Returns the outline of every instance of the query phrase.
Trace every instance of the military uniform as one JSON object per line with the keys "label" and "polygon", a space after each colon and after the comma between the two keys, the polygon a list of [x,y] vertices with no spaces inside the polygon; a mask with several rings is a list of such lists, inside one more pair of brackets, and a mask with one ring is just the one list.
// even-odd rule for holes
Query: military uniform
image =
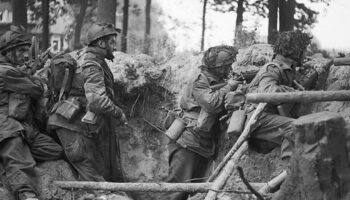
{"label": "military uniform", "polygon": [[[73,166],[78,172],[80,180],[89,181],[105,181],[123,182],[124,180],[121,168],[118,139],[117,138],[114,127],[116,120],[113,116],[118,117],[122,111],[113,101],[115,98],[113,87],[114,78],[105,60],[105,53],[102,49],[88,46],[82,66],[78,67],[77,71],[73,79],[72,85],[68,97],[77,97],[81,105],[82,110],[71,122],[54,113],[50,117],[48,122],[51,128],[54,128],[61,142],[68,159]],[[95,125],[80,122],[87,110],[97,114],[98,120]]]}
{"label": "military uniform", "polygon": [[[39,82],[32,77],[25,74],[16,68],[4,57],[0,56],[0,144],[0,160],[4,183],[8,184],[11,190],[17,195],[25,191],[36,192],[35,171],[34,172],[35,161],[42,161],[53,160],[61,158],[63,153],[62,148],[48,136],[38,132],[32,117],[32,108],[33,102],[37,100],[41,97],[43,90]],[[16,100],[21,101],[17,108],[16,115],[10,116],[10,109],[15,109],[11,106]],[[19,97],[13,101],[12,96]],[[16,118],[17,115],[22,118]],[[27,109],[22,109],[27,106]]]}
{"label": "military uniform", "polygon": [[[169,174],[167,182],[203,182],[206,170],[209,163],[215,152],[215,139],[220,130],[215,130],[214,128],[218,121],[220,115],[224,110],[224,99],[226,94],[235,88],[228,84],[219,89],[214,90],[210,87],[224,82],[206,69],[202,69],[200,74],[194,75],[188,85],[186,86],[185,91],[181,99],[180,105],[184,112],[183,119],[187,124],[186,129],[177,141],[178,142],[172,141],[168,144],[169,152]],[[180,200],[187,199],[188,194],[184,192],[178,192],[176,193],[168,194],[167,199]]]}
{"label": "military uniform", "polygon": [[[272,104],[268,104],[258,120],[258,124],[253,127],[250,140],[251,147],[262,153],[266,153],[276,147],[281,145],[281,158],[290,158],[292,151],[290,142],[287,138],[292,138],[293,132],[291,124],[294,118],[291,118],[279,115],[277,105]],[[258,73],[251,83],[249,90],[249,92],[257,92],[261,93],[276,92],[287,92],[296,91],[292,87],[295,78],[294,61],[281,55],[277,54],[273,60],[265,65]],[[247,106],[248,118],[250,118],[256,106],[251,104]]]}

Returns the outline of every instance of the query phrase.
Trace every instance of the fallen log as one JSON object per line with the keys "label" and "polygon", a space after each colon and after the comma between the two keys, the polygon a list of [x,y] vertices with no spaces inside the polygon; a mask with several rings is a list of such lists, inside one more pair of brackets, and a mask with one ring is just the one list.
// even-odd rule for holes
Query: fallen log
{"label": "fallen log", "polygon": [[137,191],[142,192],[209,192],[212,183],[125,183],[103,182],[97,182],[75,181],[54,181],[54,184],[64,189],[69,189],[73,188],[80,189],[99,190],[118,191],[133,192]]}
{"label": "fallen log", "polygon": [[278,186],[283,183],[283,182],[287,177],[287,173],[288,172],[284,171],[283,172],[268,182],[260,189],[259,190],[258,192],[261,194],[265,194],[269,193]]}
{"label": "fallen log", "polygon": [[242,133],[234,145],[219,164],[211,175],[208,179],[207,181],[210,182],[214,180],[216,176],[220,173],[221,170],[225,165],[228,162],[238,149],[248,137],[251,131],[251,127],[256,123],[257,119],[260,115],[264,109],[266,105],[265,103],[262,103],[258,105],[252,116],[246,125]]}
{"label": "fallen log", "polygon": [[340,90],[336,91],[310,91],[292,92],[270,93],[248,93],[246,96],[246,100],[251,103],[259,103],[263,102],[268,103],[282,103],[301,102],[308,103],[312,102],[329,101],[350,101],[350,90]]}
{"label": "fallen log", "polygon": [[248,149],[248,143],[245,141],[240,147],[237,151],[226,164],[219,175],[218,176],[214,181],[211,187],[204,200],[215,200],[219,191],[221,191],[227,180],[230,177],[238,163],[241,157]]}
{"label": "fallen log", "polygon": [[[208,183],[126,183],[104,182],[97,182],[75,181],[54,181],[53,183],[63,189],[67,189],[69,190],[73,188],[77,189],[100,190],[114,191],[135,192],[193,192],[207,192],[212,188],[212,183],[206,182]],[[260,188],[266,183],[249,183],[256,189]],[[240,191],[234,191],[230,190],[229,192],[242,192]]]}

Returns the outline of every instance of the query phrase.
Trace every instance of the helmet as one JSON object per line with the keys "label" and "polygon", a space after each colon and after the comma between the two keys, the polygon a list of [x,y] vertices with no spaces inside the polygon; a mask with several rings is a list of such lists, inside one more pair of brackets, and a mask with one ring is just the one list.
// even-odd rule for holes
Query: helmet
{"label": "helmet", "polygon": [[214,68],[221,67],[225,66],[230,65],[236,60],[237,51],[233,46],[222,45],[218,46],[212,47],[205,51],[203,58],[203,65],[204,65],[209,68]]}
{"label": "helmet", "polygon": [[121,29],[115,28],[115,26],[111,24],[107,24],[106,23],[102,24],[93,24],[88,31],[87,36],[87,44],[89,45],[93,42],[103,37],[111,35],[118,35],[121,31]]}
{"label": "helmet", "polygon": [[309,35],[298,30],[294,31],[289,31],[280,33],[278,37],[274,46],[274,53],[276,54],[280,54],[283,56],[288,57],[296,61],[299,61],[300,57],[301,57],[303,52],[311,42],[311,37]]}
{"label": "helmet", "polygon": [[13,24],[10,28],[10,30],[6,32],[2,35],[0,37],[0,52],[3,53],[15,47],[25,45],[31,45],[30,39],[29,35],[26,34],[24,28],[21,26],[13,26]]}

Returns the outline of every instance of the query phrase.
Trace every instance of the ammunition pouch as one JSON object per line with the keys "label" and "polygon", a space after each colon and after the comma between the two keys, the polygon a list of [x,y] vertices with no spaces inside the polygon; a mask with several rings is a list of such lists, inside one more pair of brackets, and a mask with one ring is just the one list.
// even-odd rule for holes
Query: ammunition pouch
{"label": "ammunition pouch", "polygon": [[81,106],[79,100],[78,102],[78,97],[69,97],[68,99],[57,102],[54,108],[53,112],[54,112],[59,115],[71,122],[79,112],[81,110]]}
{"label": "ammunition pouch", "polygon": [[13,93],[9,93],[9,98],[8,109],[9,107],[8,113],[9,117],[11,117],[15,119],[20,121],[25,120],[29,111],[31,103],[31,100],[29,96],[24,94]]}

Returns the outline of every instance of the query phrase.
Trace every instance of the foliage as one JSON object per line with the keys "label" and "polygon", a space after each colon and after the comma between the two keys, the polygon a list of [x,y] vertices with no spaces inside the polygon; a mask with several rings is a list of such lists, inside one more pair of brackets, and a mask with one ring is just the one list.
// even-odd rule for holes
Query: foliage
{"label": "foliage", "polygon": [[[307,27],[311,26],[317,22],[317,17],[319,13],[311,8],[314,6],[312,5],[320,3],[324,4],[328,7],[330,0],[310,0],[308,1],[310,5],[308,7],[305,3],[301,3],[296,0],[296,14],[294,15],[295,19],[295,27],[299,29],[304,29]],[[244,6],[245,12],[248,12],[254,15],[257,15],[265,18],[268,17],[269,10],[268,9],[268,0],[244,0]],[[211,4],[214,10],[222,12],[229,12],[233,11],[236,12],[238,0],[213,0]]]}
{"label": "foliage", "polygon": [[[42,1],[38,0],[28,0],[27,3],[27,8],[30,14],[29,15],[29,21],[37,23],[42,23]],[[58,17],[63,15],[68,11],[65,9],[65,5],[60,2],[62,1],[56,0],[50,0],[50,6],[49,11],[50,11],[49,15],[50,21],[50,25],[51,25],[55,24]]]}

